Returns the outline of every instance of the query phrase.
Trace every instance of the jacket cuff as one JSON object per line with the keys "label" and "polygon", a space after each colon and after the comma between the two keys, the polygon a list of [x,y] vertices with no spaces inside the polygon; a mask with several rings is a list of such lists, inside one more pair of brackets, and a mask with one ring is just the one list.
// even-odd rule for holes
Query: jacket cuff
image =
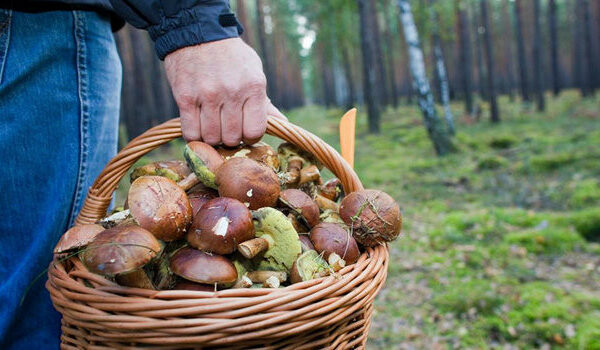
{"label": "jacket cuff", "polygon": [[151,37],[155,42],[155,47],[158,57],[162,60],[170,53],[180,48],[193,45],[230,38],[237,37],[243,32],[243,29],[229,8],[226,2],[216,1],[211,1],[211,4],[203,4],[190,8],[182,10],[174,16],[166,17],[162,18],[161,23],[149,27],[148,31]]}

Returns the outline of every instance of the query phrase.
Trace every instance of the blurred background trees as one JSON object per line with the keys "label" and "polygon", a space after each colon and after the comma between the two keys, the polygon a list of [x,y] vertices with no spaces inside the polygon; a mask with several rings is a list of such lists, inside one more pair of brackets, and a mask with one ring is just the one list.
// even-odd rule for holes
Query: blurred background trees
{"label": "blurred background trees", "polygon": [[[263,60],[270,98],[284,111],[307,104],[344,107],[364,105],[371,134],[380,132],[380,113],[388,107],[415,102],[413,96],[419,94],[406,40],[399,4],[404,3],[410,5],[423,57],[425,77],[431,87],[433,100],[438,104],[441,128],[450,138],[453,131],[452,116],[448,108],[442,109],[451,100],[465,101],[462,115],[478,120],[500,121],[502,112],[497,108],[496,94],[506,94],[527,106],[534,99],[538,109],[543,111],[546,94],[551,91],[556,95],[564,88],[578,88],[584,96],[591,95],[600,85],[600,69],[597,64],[600,55],[600,20],[600,2],[585,0],[406,0],[327,0],[237,0],[230,3],[245,28],[243,39],[257,50]],[[145,32],[127,26],[116,35],[124,69],[122,121],[129,137],[134,137],[151,126],[177,115],[178,111],[171,95],[161,62],[155,58],[153,44]]]}

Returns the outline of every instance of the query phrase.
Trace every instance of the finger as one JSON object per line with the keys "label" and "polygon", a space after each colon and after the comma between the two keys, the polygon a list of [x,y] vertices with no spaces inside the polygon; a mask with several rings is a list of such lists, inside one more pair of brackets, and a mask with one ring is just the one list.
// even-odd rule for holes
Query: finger
{"label": "finger", "polygon": [[288,121],[288,118],[276,107],[272,104],[270,100],[268,100],[267,110],[267,114],[268,116],[272,116],[285,121]]}
{"label": "finger", "polygon": [[221,141],[221,118],[220,116],[221,112],[220,110],[221,108],[219,104],[209,103],[204,103],[200,111],[200,122],[202,127],[201,130],[202,140],[207,143],[211,145],[218,145]]}
{"label": "finger", "polygon": [[233,102],[229,102],[224,104],[221,110],[221,139],[224,145],[232,147],[238,146],[242,139],[242,128],[243,124],[242,117],[242,104]]}
{"label": "finger", "polygon": [[202,136],[201,136],[200,113],[200,106],[193,105],[180,110],[181,126],[182,133],[183,137],[187,142],[201,140]]}
{"label": "finger", "polygon": [[262,96],[253,95],[247,99],[243,106],[243,141],[247,144],[253,144],[260,140],[265,133],[267,124],[266,111],[266,99]]}

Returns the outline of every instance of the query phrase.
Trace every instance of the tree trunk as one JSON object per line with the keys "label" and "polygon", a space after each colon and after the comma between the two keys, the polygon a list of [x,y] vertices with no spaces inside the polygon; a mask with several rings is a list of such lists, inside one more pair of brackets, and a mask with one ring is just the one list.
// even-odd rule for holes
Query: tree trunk
{"label": "tree trunk", "polygon": [[[387,74],[389,82],[389,96],[390,100],[394,107],[398,107],[398,97],[395,71],[394,48],[391,31],[391,21],[385,20],[384,38],[387,48],[386,52],[387,54],[387,68],[388,66]],[[385,0],[384,5],[384,14],[388,15],[387,14],[387,10],[389,9],[389,2]]]}
{"label": "tree trunk", "polygon": [[500,118],[497,103],[494,76],[494,63],[493,46],[491,32],[491,28],[489,20],[488,11],[487,0],[480,0],[481,12],[481,21],[483,28],[483,39],[485,50],[487,74],[487,91],[491,114],[491,121],[495,123],[499,122]]}
{"label": "tree trunk", "polygon": [[452,113],[450,108],[449,87],[448,77],[445,64],[444,57],[441,45],[441,39],[439,33],[439,29],[437,25],[439,19],[433,4],[435,0],[430,0],[430,17],[432,22],[433,40],[433,52],[434,54],[437,78],[440,86],[440,94],[441,100],[444,110],[444,116],[449,134],[454,136],[455,132],[454,123]]}
{"label": "tree trunk", "polygon": [[375,55],[375,50],[372,31],[376,30],[371,25],[369,12],[371,0],[357,0],[358,4],[360,20],[360,30],[361,44],[363,63],[363,89],[365,102],[367,106],[368,116],[369,132],[374,133],[379,133],[380,129],[379,125],[380,117],[380,113],[378,103],[380,99],[378,95],[379,90],[378,85],[380,83],[375,66],[377,61]]}
{"label": "tree trunk", "polygon": [[504,0],[502,6],[502,21],[503,33],[509,40],[504,40],[504,51],[503,55],[505,66],[504,68],[505,72],[506,85],[509,96],[510,102],[514,101],[514,95],[515,81],[513,55],[513,41],[509,38],[513,38],[512,27],[510,21],[509,0]]}
{"label": "tree trunk", "polygon": [[370,31],[372,40],[374,45],[375,55],[375,60],[376,64],[374,68],[378,76],[379,83],[379,103],[382,105],[386,105],[390,103],[389,92],[387,88],[387,76],[385,69],[384,57],[381,42],[381,36],[377,8],[375,0],[369,0],[368,11],[372,30]]}
{"label": "tree trunk", "polygon": [[551,62],[552,78],[552,82],[553,92],[555,96],[559,95],[561,88],[561,81],[559,69],[558,42],[557,17],[556,10],[557,12],[556,0],[549,0],[548,9],[548,21],[550,37],[549,44],[550,42],[550,54]]}
{"label": "tree trunk", "polygon": [[277,90],[275,72],[272,64],[270,55],[270,51],[268,47],[265,29],[264,14],[264,5],[263,0],[256,0],[256,14],[257,28],[258,38],[262,60],[264,67],[265,75],[267,79],[267,92],[270,97],[274,96]]}
{"label": "tree trunk", "polygon": [[[483,27],[480,20],[480,16],[479,19],[474,21],[475,27],[476,39],[477,61],[477,66],[478,90],[480,98],[484,100],[487,99],[487,95],[485,87],[484,61],[483,56],[483,46],[482,41],[483,41],[481,29]],[[477,19],[476,15],[477,11],[475,9],[474,15]]]}
{"label": "tree trunk", "polygon": [[345,75],[348,87],[348,92],[347,96],[346,107],[349,109],[353,107],[356,100],[356,93],[355,84],[352,71],[352,67],[350,62],[350,58],[348,48],[344,45],[342,45],[342,62]]}
{"label": "tree trunk", "polygon": [[471,115],[473,112],[472,81],[472,65],[471,38],[469,32],[470,25],[469,24],[468,14],[463,1],[456,1],[456,14],[458,26],[459,42],[459,66],[458,68],[461,74],[462,85],[465,102],[465,113]]}
{"label": "tree trunk", "polygon": [[514,6],[515,26],[515,32],[517,44],[517,48],[519,65],[519,71],[521,94],[524,101],[530,101],[529,93],[526,58],[525,46],[523,37],[522,24],[522,15],[521,0],[515,0]]}
{"label": "tree trunk", "polygon": [[236,12],[238,20],[239,20],[244,28],[244,32],[241,37],[249,46],[253,47],[255,46],[254,39],[251,34],[250,26],[250,22],[248,18],[247,8],[246,4],[247,0],[236,0]]}
{"label": "tree trunk", "polygon": [[594,75],[595,71],[593,54],[591,20],[590,11],[589,0],[578,0],[581,2],[583,18],[583,39],[585,51],[584,52],[584,59],[585,61],[584,65],[586,69],[585,80],[585,88],[587,92],[586,95],[590,95],[593,93],[594,83]]}
{"label": "tree trunk", "polygon": [[420,44],[417,29],[415,25],[409,1],[407,0],[397,0],[398,7],[400,8],[400,18],[403,26],[405,38],[408,48],[410,69],[413,80],[414,88],[418,96],[418,103],[423,115],[425,125],[435,150],[438,155],[444,155],[452,151],[453,149],[450,139],[437,115],[432,95],[426,75],[423,53]]}
{"label": "tree trunk", "polygon": [[544,88],[542,51],[542,39],[540,19],[541,17],[541,5],[540,0],[534,0],[534,32],[533,47],[534,71],[534,75],[536,94],[537,110],[541,112],[545,110]]}

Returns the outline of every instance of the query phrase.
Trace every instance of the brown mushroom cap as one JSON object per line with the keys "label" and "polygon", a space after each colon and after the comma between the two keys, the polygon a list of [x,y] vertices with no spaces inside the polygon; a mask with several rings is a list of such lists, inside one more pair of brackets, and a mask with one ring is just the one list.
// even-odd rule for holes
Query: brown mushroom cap
{"label": "brown mushroom cap", "polygon": [[185,192],[173,181],[163,177],[155,176],[144,176],[135,180],[132,184],[128,193],[128,199],[129,209],[133,217],[140,226],[151,232],[158,238],[164,241],[182,239],[192,219],[192,208]]}
{"label": "brown mushroom cap", "polygon": [[213,147],[206,143],[199,141],[193,141],[188,143],[187,142],[187,146],[204,163],[211,172],[215,173],[219,167],[223,164],[223,159],[221,156]]}
{"label": "brown mushroom cap", "polygon": [[330,254],[335,253],[343,259],[349,264],[355,263],[360,255],[357,243],[346,228],[334,223],[321,223],[312,228],[310,233],[310,237],[315,249],[318,253],[322,253],[327,260]]}
{"label": "brown mushroom cap", "polygon": [[191,189],[188,193],[188,197],[192,208],[193,216],[195,217],[202,206],[207,202],[212,199],[217,197],[218,193],[214,190],[207,187],[201,184],[198,184]]}
{"label": "brown mushroom cap", "polygon": [[302,252],[304,252],[308,250],[315,250],[315,248],[308,235],[304,234],[299,234],[299,239],[301,244],[302,250]]}
{"label": "brown mushroom cap", "polygon": [[218,254],[229,254],[235,251],[237,244],[248,240],[254,238],[254,227],[251,213],[245,205],[237,200],[225,197],[218,197],[210,200],[203,205],[201,209],[195,217],[187,235],[188,242],[194,247],[201,250]]}
{"label": "brown mushroom cap", "polygon": [[319,187],[319,191],[322,196],[326,198],[335,202],[342,196],[343,192],[343,188],[341,182],[338,178],[332,178]]}
{"label": "brown mushroom cap", "polygon": [[60,254],[74,251],[87,245],[92,242],[97,235],[104,230],[104,227],[97,224],[85,224],[83,225],[78,225],[71,228],[64,233],[57,244],[54,249],[54,254]]}
{"label": "brown mushroom cap", "polygon": [[170,259],[170,267],[173,273],[183,278],[197,283],[214,284],[225,284],[234,283],[237,279],[237,272],[233,263],[223,256],[215,255],[197,250],[189,247],[185,247],[176,252]]}
{"label": "brown mushroom cap", "polygon": [[354,238],[360,243],[367,247],[371,247],[381,243],[392,241],[400,234],[402,219],[398,204],[387,194],[381,191],[375,190],[361,190],[349,194],[342,200],[339,211],[340,216],[348,226],[352,228]]}
{"label": "brown mushroom cap", "polygon": [[300,190],[296,189],[287,189],[280,192],[280,196],[279,198],[281,202],[297,215],[301,217],[308,226],[310,228],[318,224],[320,215],[318,206],[307,194]]}
{"label": "brown mushroom cap", "polygon": [[226,160],[235,157],[240,157],[249,158],[267,165],[275,171],[279,171],[279,158],[277,153],[271,146],[264,142],[261,141],[251,145],[241,145],[237,147],[231,147],[221,146],[216,149],[219,154]]}
{"label": "brown mushroom cap", "polygon": [[152,233],[136,225],[124,225],[114,227],[100,232],[96,237],[81,254],[81,259],[85,266],[92,272],[110,276],[126,273],[140,268],[149,262],[158,255],[162,248],[160,242],[156,239]]}
{"label": "brown mushroom cap", "polygon": [[197,283],[183,279],[178,279],[178,280],[173,288],[175,290],[185,290],[194,291],[213,292],[215,291],[215,287],[214,285],[204,284]]}
{"label": "brown mushroom cap", "polygon": [[219,168],[216,174],[216,181],[220,196],[233,198],[238,200],[245,204],[252,210],[275,205],[280,193],[280,187],[278,178],[274,171],[265,165],[250,159],[236,157],[228,160]]}
{"label": "brown mushroom cap", "polygon": [[133,170],[130,176],[130,181],[132,182],[136,179],[142,176],[163,176],[177,182],[187,177],[192,172],[183,160],[169,160],[167,161],[159,161],[150,163],[139,167]]}

